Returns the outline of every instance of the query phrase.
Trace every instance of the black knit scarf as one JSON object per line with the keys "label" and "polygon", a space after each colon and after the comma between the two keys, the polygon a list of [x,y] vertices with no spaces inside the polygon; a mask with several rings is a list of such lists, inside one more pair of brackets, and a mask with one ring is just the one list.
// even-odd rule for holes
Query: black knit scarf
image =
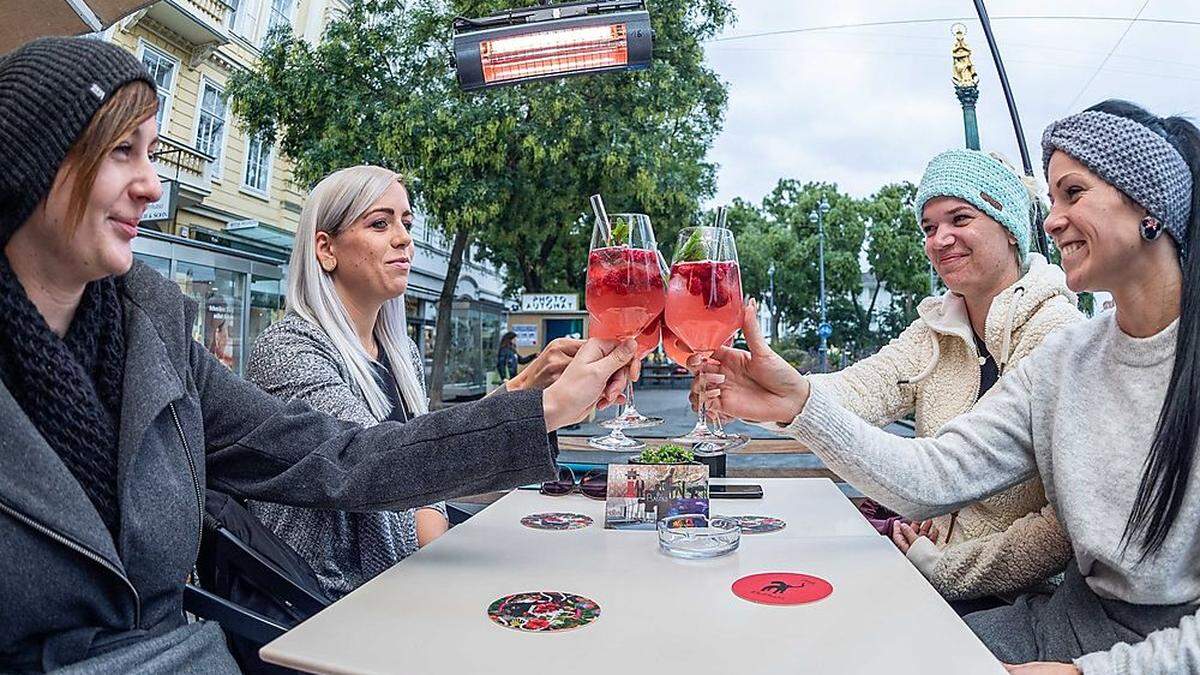
{"label": "black knit scarf", "polygon": [[83,488],[113,536],[118,530],[117,473],[118,436],[125,354],[122,308],[113,277],[88,284],[66,337],[61,339],[52,331],[13,272],[7,257],[0,251],[0,378],[29,418]]}

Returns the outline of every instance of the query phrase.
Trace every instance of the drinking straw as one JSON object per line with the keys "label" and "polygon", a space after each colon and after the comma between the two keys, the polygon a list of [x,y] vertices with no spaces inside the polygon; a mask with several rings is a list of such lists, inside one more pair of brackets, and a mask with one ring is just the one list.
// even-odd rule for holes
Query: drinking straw
{"label": "drinking straw", "polygon": [[720,228],[726,228],[726,218],[727,210],[725,206],[718,206],[716,210],[715,227]]}
{"label": "drinking straw", "polygon": [[600,194],[593,194],[590,199],[594,213],[600,224],[602,233],[604,237],[606,244],[613,245],[612,234],[605,208]]}

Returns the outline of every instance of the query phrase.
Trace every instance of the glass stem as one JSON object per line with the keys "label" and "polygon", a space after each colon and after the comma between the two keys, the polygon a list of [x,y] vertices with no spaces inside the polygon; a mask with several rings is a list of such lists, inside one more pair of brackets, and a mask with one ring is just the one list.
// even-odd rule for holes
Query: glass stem
{"label": "glass stem", "polygon": [[633,384],[632,380],[628,380],[626,384],[624,392],[626,401],[622,417],[631,418],[636,418],[640,416],[636,409],[634,403]]}

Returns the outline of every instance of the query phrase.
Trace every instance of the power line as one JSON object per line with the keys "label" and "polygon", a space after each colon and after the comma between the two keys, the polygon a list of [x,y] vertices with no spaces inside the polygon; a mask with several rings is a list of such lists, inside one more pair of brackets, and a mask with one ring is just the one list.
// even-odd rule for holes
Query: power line
{"label": "power line", "polygon": [[[712,38],[705,42],[722,42],[782,35],[856,28],[939,23],[971,21],[978,21],[977,17],[953,17],[862,22],[793,28]],[[1058,15],[1015,15],[991,17],[992,21],[1018,20],[1025,21],[1048,21],[1052,20],[1073,21],[1094,21],[1142,23],[1193,26],[1200,26],[1200,21],[1176,19],[1146,19],[1139,16],[1130,17]]]}
{"label": "power line", "polygon": [[1076,104],[1091,85],[1120,45],[1123,41],[1133,26],[1137,22],[1150,0],[1144,0],[1141,6],[1133,18],[1128,24],[1116,42],[1108,52],[1089,78],[1085,84],[1075,96],[1067,107],[1067,111],[1074,111]]}

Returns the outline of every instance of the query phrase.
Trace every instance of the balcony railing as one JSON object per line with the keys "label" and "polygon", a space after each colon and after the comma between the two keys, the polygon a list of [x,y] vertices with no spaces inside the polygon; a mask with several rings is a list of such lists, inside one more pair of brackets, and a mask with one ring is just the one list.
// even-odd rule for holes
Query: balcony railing
{"label": "balcony railing", "polygon": [[181,187],[191,188],[192,191],[205,196],[211,193],[211,181],[213,157],[197,150],[177,140],[164,136],[160,136],[158,149],[153,158],[160,175],[167,178],[177,179]]}

